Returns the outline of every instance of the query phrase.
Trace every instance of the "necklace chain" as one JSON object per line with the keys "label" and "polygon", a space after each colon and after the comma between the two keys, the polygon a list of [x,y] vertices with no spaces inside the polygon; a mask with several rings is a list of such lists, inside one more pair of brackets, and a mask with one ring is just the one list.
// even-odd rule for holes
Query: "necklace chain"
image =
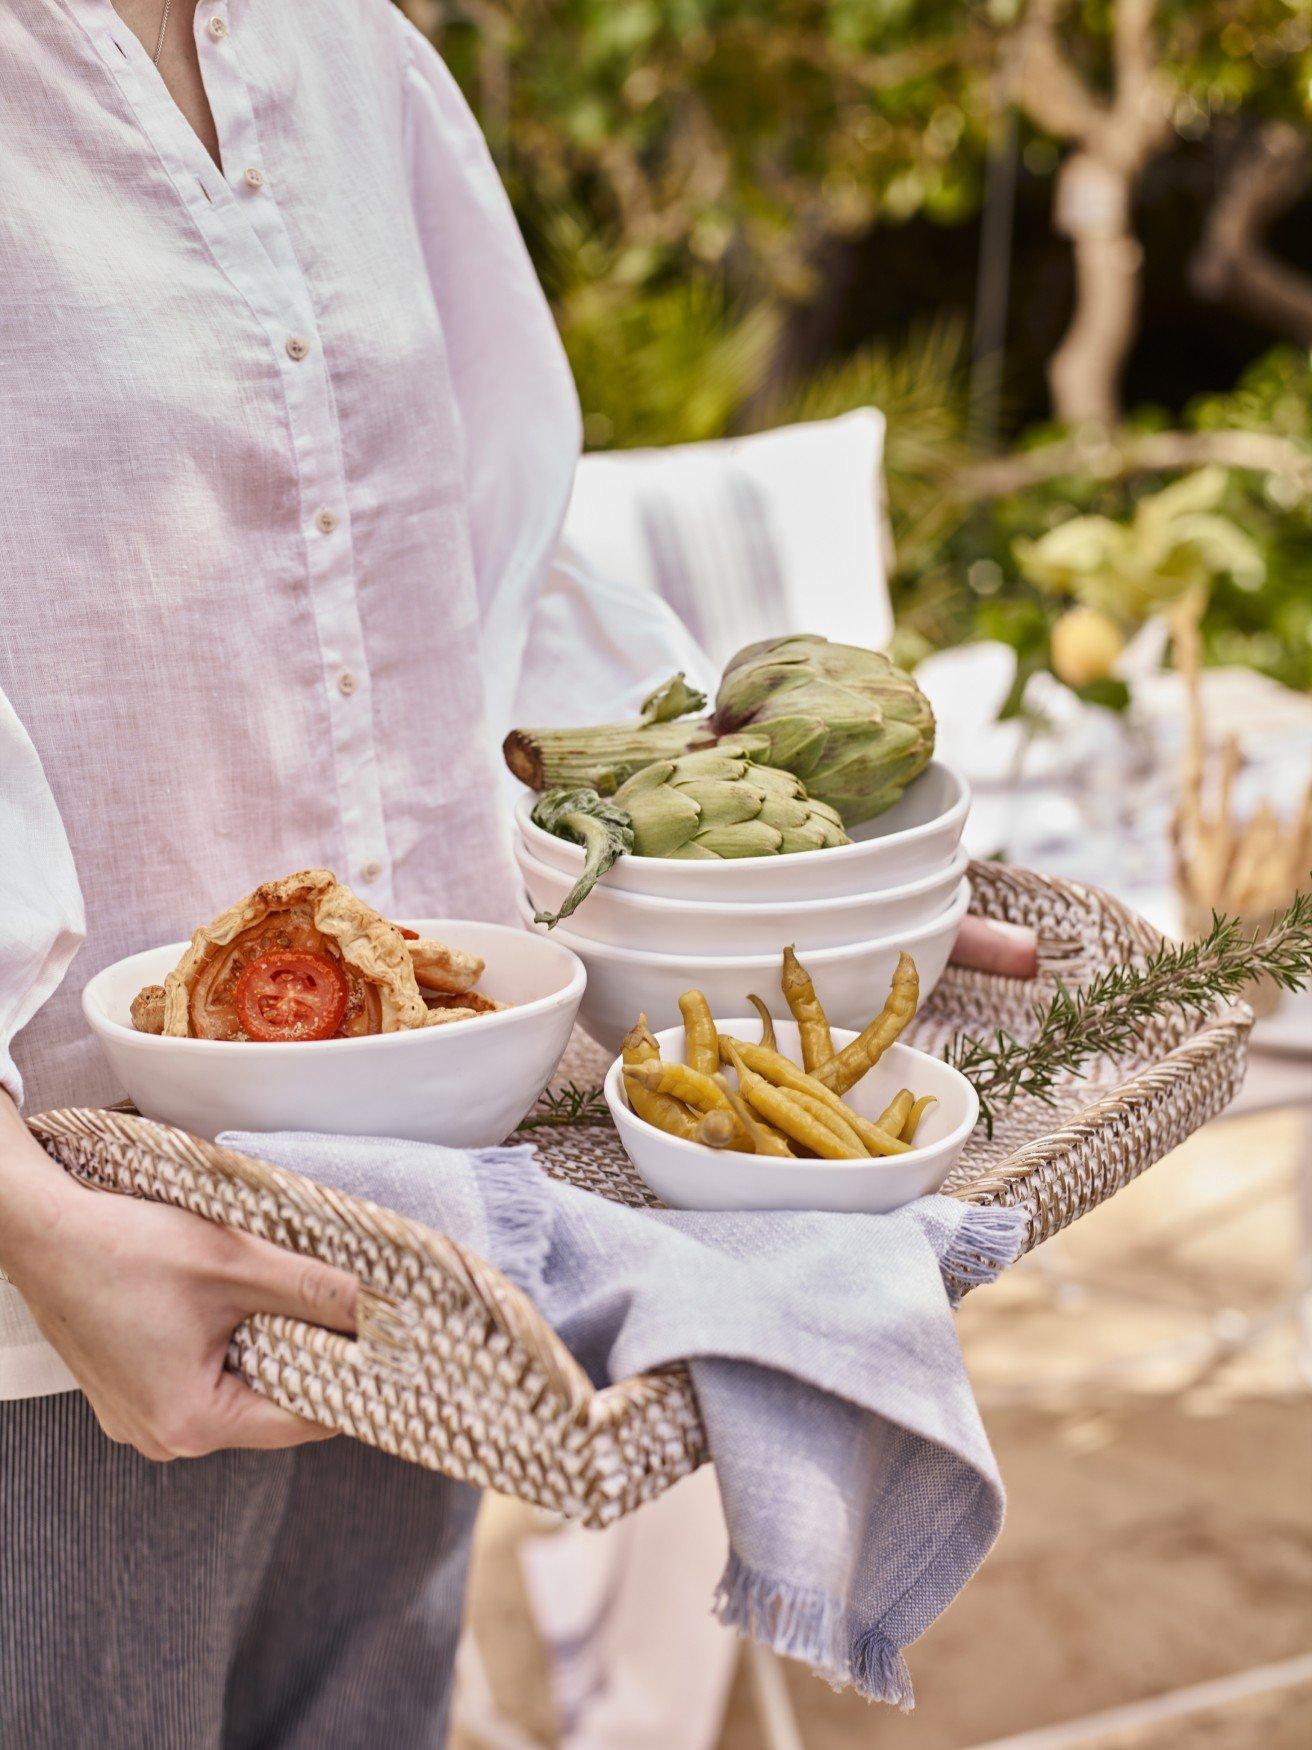
{"label": "necklace chain", "polygon": [[153,64],[158,67],[165,40],[173,0],[165,0],[155,47],[152,56]]}

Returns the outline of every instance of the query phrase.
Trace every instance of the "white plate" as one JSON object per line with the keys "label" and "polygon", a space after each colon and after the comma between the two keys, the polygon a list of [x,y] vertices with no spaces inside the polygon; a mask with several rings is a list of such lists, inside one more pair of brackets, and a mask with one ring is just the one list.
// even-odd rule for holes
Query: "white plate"
{"label": "white plate", "polygon": [[144,1114],[212,1140],[222,1129],[299,1130],[338,1134],[394,1136],[469,1148],[502,1142],[526,1114],[553,1074],[568,1042],[585,984],[584,967],[566,945],[502,925],[447,919],[408,920],[410,928],[482,956],[488,965],[479,987],[485,994],[515,1005],[503,1011],[445,1025],[351,1039],[280,1043],[231,1042],[143,1035],[131,1027],[130,1002],[144,985],[160,982],[177,963],[187,944],[172,944],[116,962],[91,979],[83,993],[83,1011],[123,1089]]}
{"label": "white plate", "polygon": [[[901,887],[833,899],[786,903],[735,905],[688,899],[678,900],[637,893],[600,881],[563,926],[581,939],[671,954],[750,954],[775,951],[789,940],[801,952],[842,946],[930,922],[948,908],[967,870],[968,855],[959,850],[940,872]],[[542,862],[519,840],[514,851],[529,897],[542,909],[557,910],[573,884],[571,876]]]}
{"label": "white plate", "polygon": [[[591,942],[560,925],[550,935],[574,951],[587,967],[588,980],[579,1015],[585,1027],[604,1048],[614,1051],[641,1011],[646,1013],[654,1030],[679,1022],[678,996],[694,986],[703,990],[714,1013],[741,1014],[748,993],[758,994],[774,1009],[783,1009],[779,981],[783,940],[769,953],[744,956],[666,955]],[[922,1002],[939,980],[970,900],[970,883],[963,879],[950,905],[939,917],[918,928],[803,955],[825,1008],[836,1026],[860,1028],[881,1008],[901,949],[917,961]],[[533,911],[521,898],[521,915],[529,922]]]}
{"label": "white plate", "polygon": [[[627,1154],[645,1183],[670,1207],[709,1210],[760,1209],[884,1213],[940,1189],[978,1121],[978,1099],[971,1084],[945,1061],[896,1042],[845,1098],[860,1114],[875,1120],[901,1087],[938,1097],[922,1118],[915,1147],[905,1155],[853,1161],[786,1160],[711,1149],[667,1134],[639,1118],[628,1105],[619,1058],[610,1068],[604,1084],[605,1096]],[[684,1060],[685,1032],[679,1026],[656,1033],[663,1058]],[[716,1021],[722,1032],[751,1040],[759,1038],[758,1018]],[[796,1025],[776,1020],[779,1047],[796,1061],[800,1058]],[[854,1033],[835,1028],[835,1046],[846,1045]]]}
{"label": "white plate", "polygon": [[[815,851],[743,859],[707,861],[664,858],[622,857],[604,879],[612,887],[666,898],[736,904],[811,901],[877,892],[939,873],[957,851],[969,808],[970,792],[963,778],[936,760],[910,785],[897,806],[853,831],[854,844]],[[516,804],[516,826],[525,846],[539,860],[575,879],[583,869],[583,849],[536,826],[530,816],[538,796],[528,791]]]}

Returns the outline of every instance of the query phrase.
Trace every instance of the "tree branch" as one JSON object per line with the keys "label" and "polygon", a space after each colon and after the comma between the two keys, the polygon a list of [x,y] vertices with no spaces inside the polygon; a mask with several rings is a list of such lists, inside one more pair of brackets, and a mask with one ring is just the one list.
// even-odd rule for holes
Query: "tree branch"
{"label": "tree branch", "polygon": [[973,465],[956,478],[962,496],[970,500],[1003,497],[1064,476],[1084,474],[1107,480],[1131,474],[1182,471],[1210,463],[1280,476],[1312,493],[1312,451],[1273,433],[1235,429],[1198,432],[1121,433],[1102,439],[1073,438]]}
{"label": "tree branch", "polygon": [[1263,238],[1271,223],[1312,187],[1312,147],[1301,131],[1285,121],[1269,121],[1236,153],[1190,266],[1190,283],[1199,296],[1240,309],[1302,345],[1312,347],[1312,278],[1281,262],[1264,247]]}

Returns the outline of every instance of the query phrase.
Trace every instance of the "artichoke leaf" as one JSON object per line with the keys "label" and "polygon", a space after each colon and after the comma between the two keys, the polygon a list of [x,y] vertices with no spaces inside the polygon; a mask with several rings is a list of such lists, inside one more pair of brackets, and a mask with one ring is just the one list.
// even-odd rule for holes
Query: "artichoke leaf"
{"label": "artichoke leaf", "polygon": [[584,870],[555,913],[535,908],[534,921],[551,928],[576,910],[596,882],[621,856],[634,850],[633,824],[626,812],[588,788],[545,791],[533,808],[531,818],[543,830],[581,845],[585,852]]}
{"label": "artichoke leaf", "polygon": [[688,684],[681,670],[645,699],[640,707],[640,721],[644,726],[671,721],[704,710],[707,703],[706,695]]}

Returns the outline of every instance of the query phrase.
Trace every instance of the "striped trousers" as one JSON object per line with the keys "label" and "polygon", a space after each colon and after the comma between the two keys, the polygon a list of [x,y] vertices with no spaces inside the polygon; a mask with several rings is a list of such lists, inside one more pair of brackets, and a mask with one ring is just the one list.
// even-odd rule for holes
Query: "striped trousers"
{"label": "striped trousers", "polygon": [[0,1404],[0,1746],[19,1750],[432,1750],[443,1744],[477,1493],[344,1438],[278,1453],[233,1452],[158,1465],[106,1440],[80,1392]]}

